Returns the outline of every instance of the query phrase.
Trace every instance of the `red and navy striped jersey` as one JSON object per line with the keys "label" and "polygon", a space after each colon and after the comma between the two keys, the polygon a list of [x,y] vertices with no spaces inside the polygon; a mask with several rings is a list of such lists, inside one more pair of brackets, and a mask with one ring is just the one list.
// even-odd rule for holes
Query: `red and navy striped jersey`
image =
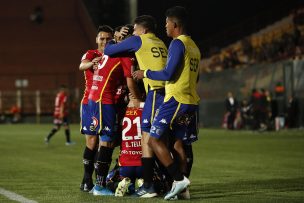
{"label": "red and navy striped jersey", "polygon": [[[81,103],[83,104],[87,104],[88,102],[88,98],[90,90],[92,86],[93,80],[93,75],[94,71],[93,68],[89,68],[84,71],[85,84],[85,88],[83,98]],[[100,52],[96,49],[97,50],[88,50],[82,57],[81,61],[86,60],[92,61],[93,59],[97,57],[102,56],[102,53]]]}
{"label": "red and navy striped jersey", "polygon": [[113,58],[106,55],[103,55],[101,60],[99,61],[98,68],[94,70],[93,81],[91,89],[89,95],[89,99],[97,102],[100,101],[104,104],[114,104],[118,103],[121,91],[121,87],[126,85],[126,77],[131,77],[131,69],[133,62],[131,58],[127,57],[117,57]]}

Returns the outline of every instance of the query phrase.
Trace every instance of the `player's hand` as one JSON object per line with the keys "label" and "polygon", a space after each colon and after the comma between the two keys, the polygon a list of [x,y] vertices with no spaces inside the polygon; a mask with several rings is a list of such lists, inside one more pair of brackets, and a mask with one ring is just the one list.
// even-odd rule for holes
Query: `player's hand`
{"label": "player's hand", "polygon": [[129,28],[124,26],[120,29],[120,32],[119,32],[122,37],[122,38],[128,34]]}
{"label": "player's hand", "polygon": [[142,70],[136,70],[138,71],[134,71],[132,74],[133,78],[136,79],[143,79],[144,77],[144,71]]}
{"label": "player's hand", "polygon": [[101,55],[100,57],[97,57],[92,60],[93,66],[99,65],[98,64],[98,62],[102,59]]}
{"label": "player's hand", "polygon": [[93,65],[93,69],[94,71],[98,69],[98,65]]}

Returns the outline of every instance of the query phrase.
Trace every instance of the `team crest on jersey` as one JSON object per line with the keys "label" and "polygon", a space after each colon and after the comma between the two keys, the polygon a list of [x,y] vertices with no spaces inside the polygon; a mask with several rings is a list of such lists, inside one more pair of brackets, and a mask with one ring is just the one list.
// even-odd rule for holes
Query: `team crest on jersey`
{"label": "team crest on jersey", "polygon": [[90,126],[90,131],[94,131],[97,127],[99,123],[98,119],[96,117],[92,117],[92,122]]}

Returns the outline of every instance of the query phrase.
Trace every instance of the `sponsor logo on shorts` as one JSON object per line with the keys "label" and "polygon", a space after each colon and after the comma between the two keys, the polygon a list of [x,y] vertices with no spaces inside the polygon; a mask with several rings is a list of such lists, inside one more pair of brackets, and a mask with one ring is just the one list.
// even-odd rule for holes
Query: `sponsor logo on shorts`
{"label": "sponsor logo on shorts", "polygon": [[159,122],[164,124],[168,124],[166,120],[167,119],[162,118]]}
{"label": "sponsor logo on shorts", "polygon": [[105,125],[104,130],[110,132],[111,130],[107,125],[106,127]]}

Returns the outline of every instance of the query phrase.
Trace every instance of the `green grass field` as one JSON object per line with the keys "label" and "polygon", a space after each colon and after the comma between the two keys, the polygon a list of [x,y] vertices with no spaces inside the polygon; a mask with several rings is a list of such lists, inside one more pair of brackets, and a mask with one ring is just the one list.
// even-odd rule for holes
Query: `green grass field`
{"label": "green grass field", "polygon": [[[234,131],[201,129],[199,141],[194,144],[194,162],[190,186],[191,201],[202,202],[304,202],[304,131],[287,131],[259,133],[254,133],[250,131]],[[72,125],[72,139],[77,142],[74,146],[65,146],[64,130],[59,131],[53,138],[49,146],[45,145],[44,138],[53,125],[28,125],[18,124],[16,125],[0,125],[0,187],[23,196],[28,199],[40,202],[118,202],[164,202],[163,198],[146,199],[103,197],[96,197],[86,193],[80,192],[79,187],[83,172],[82,163],[82,156],[84,144],[84,137],[78,133],[78,125]],[[4,196],[0,194],[0,202],[15,202]],[[114,156],[118,156],[116,150]]]}

